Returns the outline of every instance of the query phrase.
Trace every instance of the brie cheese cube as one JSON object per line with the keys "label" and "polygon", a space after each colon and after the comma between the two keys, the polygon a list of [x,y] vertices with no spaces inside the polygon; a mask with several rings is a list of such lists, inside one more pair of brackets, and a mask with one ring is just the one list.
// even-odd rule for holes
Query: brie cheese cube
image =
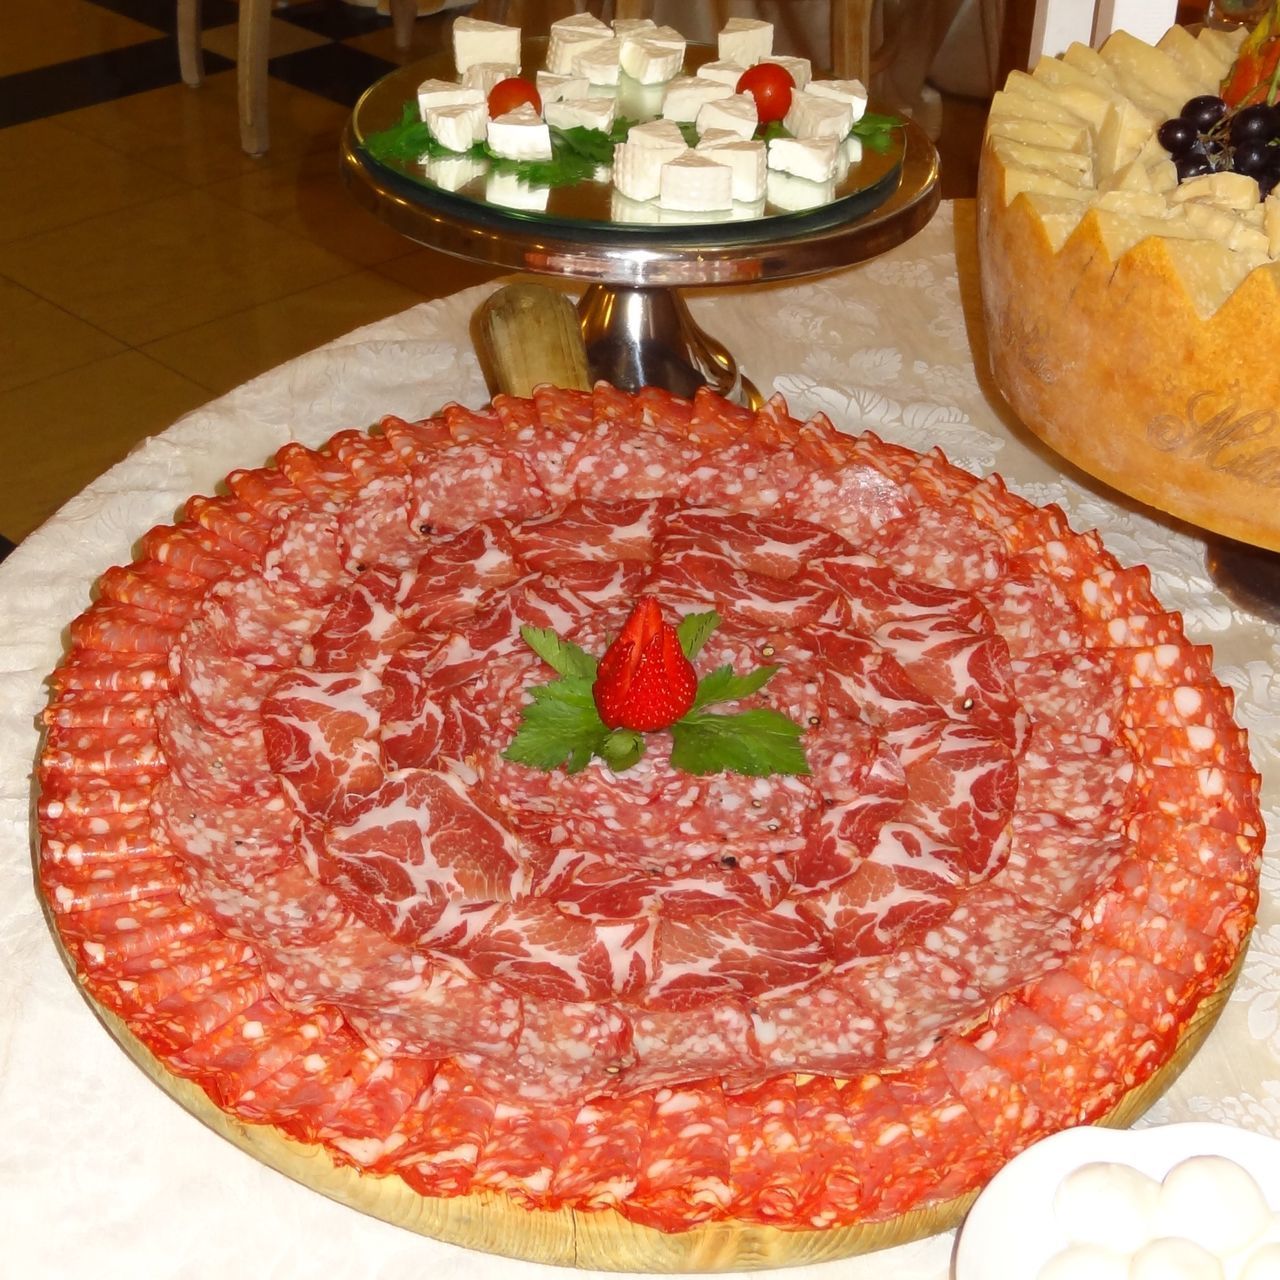
{"label": "brie cheese cube", "polygon": [[708,154],[690,150],[663,165],[660,174],[659,205],[664,209],[693,212],[707,212],[729,209],[732,205],[732,171]]}
{"label": "brie cheese cube", "polygon": [[720,59],[738,63],[745,67],[750,67],[772,55],[774,32],[773,25],[769,22],[748,18],[734,17],[729,19],[718,35],[718,54]]}
{"label": "brie cheese cube", "polygon": [[488,121],[487,144],[499,156],[515,160],[539,160],[550,159],[552,155],[549,128],[530,104],[526,103],[516,109]]}
{"label": "brie cheese cube", "polygon": [[519,67],[513,64],[484,62],[471,65],[464,74],[464,84],[468,87],[478,90],[486,101],[493,87],[502,80],[519,75]]}
{"label": "brie cheese cube", "polygon": [[834,199],[835,189],[834,181],[817,182],[772,169],[768,174],[766,193],[769,203],[780,210],[796,212],[818,208],[829,203]]}
{"label": "brie cheese cube", "polygon": [[486,175],[490,168],[485,161],[466,156],[430,157],[423,161],[426,177],[438,188],[451,192],[457,192],[476,179]]}
{"label": "brie cheese cube", "polygon": [[569,27],[557,31],[553,30],[549,40],[546,57],[546,69],[557,75],[579,74],[574,70],[574,63],[580,56],[594,48],[610,42],[614,38],[610,29],[602,24],[601,30]]}
{"label": "brie cheese cube", "polygon": [[641,84],[660,84],[672,79],[678,74],[683,64],[685,53],[684,37],[667,26],[642,30],[623,39],[620,55],[620,66],[627,75]]}
{"label": "brie cheese cube", "polygon": [[700,135],[705,136],[712,131],[725,131],[741,139],[750,139],[754,134],[758,124],[758,114],[754,98],[748,93],[706,102],[696,116],[696,127]]}
{"label": "brie cheese cube", "polygon": [[592,85],[605,86],[617,85],[620,77],[620,62],[621,40],[611,39],[577,54],[572,61],[574,75],[585,77]]}
{"label": "brie cheese cube", "polygon": [[811,80],[804,90],[812,95],[848,103],[852,108],[854,124],[865,115],[868,99],[868,90],[859,80]]}
{"label": "brie cheese cube", "polygon": [[721,60],[706,63],[697,69],[697,75],[702,78],[713,80],[728,85],[736,91],[737,85],[746,68],[730,62]]}
{"label": "brie cheese cube", "polygon": [[782,66],[791,74],[796,89],[803,90],[808,86],[812,77],[811,63],[808,58],[780,55],[773,55],[760,60]]}
{"label": "brie cheese cube", "polygon": [[428,79],[420,84],[417,91],[420,116],[425,122],[428,109],[435,107],[475,104],[484,102],[485,96],[480,90],[452,82],[433,79]]}
{"label": "brie cheese cube", "polygon": [[791,105],[784,119],[784,127],[796,138],[829,138],[842,139],[848,135],[853,123],[851,104],[812,95],[804,91],[795,91],[792,95]]}
{"label": "brie cheese cube", "polygon": [[625,142],[614,148],[613,184],[623,195],[638,201],[651,200],[659,194],[662,166],[688,149],[677,127],[669,121],[652,121],[632,129]]}
{"label": "brie cheese cube", "polygon": [[454,152],[465,152],[485,137],[488,118],[487,108],[483,102],[476,103],[428,108],[425,118],[425,122],[433,137],[443,146]]}
{"label": "brie cheese cube", "polygon": [[614,34],[610,26],[591,13],[584,12],[570,15],[552,22],[549,27],[549,36],[570,31],[582,31],[598,33],[602,33],[608,38]]}
{"label": "brie cheese cube", "polygon": [[531,185],[514,174],[490,172],[486,181],[485,196],[489,202],[505,207],[538,212],[547,208],[551,187],[545,184]]}
{"label": "brie cheese cube", "polygon": [[728,86],[694,76],[677,78],[669,84],[664,98],[662,115],[664,119],[687,123],[694,122],[703,106],[709,102],[733,96]]}
{"label": "brie cheese cube", "polygon": [[615,116],[615,99],[598,97],[549,102],[544,105],[544,117],[548,125],[560,129],[580,127],[608,132],[612,126]]}
{"label": "brie cheese cube", "polygon": [[452,36],[455,64],[459,75],[463,75],[471,66],[482,62],[512,64],[518,68],[521,60],[521,32],[519,28],[463,16],[455,19]]}
{"label": "brie cheese cube", "polygon": [[820,184],[830,182],[835,176],[841,148],[840,142],[833,138],[812,139],[776,138],[768,142],[767,162],[769,170],[774,170]]}
{"label": "brie cheese cube", "polygon": [[761,199],[766,192],[767,168],[766,147],[764,141],[718,136],[703,136],[696,150],[700,153],[708,154],[731,169],[733,177],[732,186],[733,201],[745,204],[751,204]]}
{"label": "brie cheese cube", "polygon": [[568,75],[559,75],[540,69],[536,73],[536,87],[544,105],[560,101],[587,98],[590,84],[584,76]]}
{"label": "brie cheese cube", "polygon": [[611,23],[614,34],[619,38],[624,39],[645,31],[655,30],[657,25],[652,18],[615,19]]}

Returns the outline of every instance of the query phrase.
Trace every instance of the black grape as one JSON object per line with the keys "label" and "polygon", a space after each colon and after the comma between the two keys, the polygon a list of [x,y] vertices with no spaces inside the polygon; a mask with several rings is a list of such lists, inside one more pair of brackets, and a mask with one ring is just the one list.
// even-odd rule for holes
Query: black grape
{"label": "black grape", "polygon": [[1233,167],[1236,172],[1247,175],[1258,176],[1267,170],[1271,162],[1271,157],[1275,150],[1259,139],[1252,139],[1241,143],[1235,147]]}
{"label": "black grape", "polygon": [[1203,95],[1188,101],[1182,108],[1181,117],[1189,122],[1200,132],[1205,132],[1223,118],[1227,110],[1225,102],[1219,96]]}
{"label": "black grape", "polygon": [[1195,127],[1188,121],[1180,117],[1164,121],[1157,132],[1157,138],[1160,143],[1171,155],[1178,156],[1186,153],[1199,138]]}
{"label": "black grape", "polygon": [[1208,156],[1189,154],[1178,157],[1174,161],[1179,181],[1210,173],[1214,168]]}
{"label": "black grape", "polygon": [[1229,129],[1230,137],[1233,144],[1239,145],[1251,140],[1264,140],[1272,136],[1274,126],[1272,109],[1263,103],[1242,109],[1232,118]]}

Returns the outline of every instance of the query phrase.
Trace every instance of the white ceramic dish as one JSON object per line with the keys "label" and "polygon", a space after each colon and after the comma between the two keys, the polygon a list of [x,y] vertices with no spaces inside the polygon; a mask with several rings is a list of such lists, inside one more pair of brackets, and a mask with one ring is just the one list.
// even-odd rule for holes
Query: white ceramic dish
{"label": "white ceramic dish", "polygon": [[979,1196],[961,1229],[954,1260],[954,1280],[1031,1280],[1045,1263],[1069,1243],[1053,1213],[1054,1196],[1063,1179],[1082,1165],[1099,1161],[1122,1163],[1160,1180],[1178,1163],[1193,1156],[1218,1155],[1232,1160],[1253,1175],[1273,1211],[1280,1210],[1280,1139],[1217,1123],[1183,1123],[1141,1130],[1114,1130],[1086,1126],[1065,1130],[1031,1146],[1002,1169]]}

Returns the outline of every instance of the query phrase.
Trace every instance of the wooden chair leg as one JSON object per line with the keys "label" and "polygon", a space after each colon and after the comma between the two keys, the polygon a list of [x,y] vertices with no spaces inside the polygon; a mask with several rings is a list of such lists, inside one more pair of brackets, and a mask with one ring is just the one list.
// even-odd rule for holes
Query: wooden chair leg
{"label": "wooden chair leg", "polygon": [[176,27],[180,73],[183,81],[187,86],[196,87],[203,83],[204,75],[203,52],[200,39],[201,25],[201,0],[177,0]]}
{"label": "wooden chair leg", "polygon": [[831,0],[831,39],[832,69],[836,78],[860,80],[865,86],[870,80],[871,56],[872,0]]}
{"label": "wooden chair leg", "polygon": [[418,14],[418,0],[388,0],[393,26],[395,47],[399,50],[406,50],[411,46],[413,26]]}
{"label": "wooden chair leg", "polygon": [[266,152],[269,144],[267,70],[271,0],[241,0],[238,27],[237,93],[242,150],[251,155],[260,155]]}

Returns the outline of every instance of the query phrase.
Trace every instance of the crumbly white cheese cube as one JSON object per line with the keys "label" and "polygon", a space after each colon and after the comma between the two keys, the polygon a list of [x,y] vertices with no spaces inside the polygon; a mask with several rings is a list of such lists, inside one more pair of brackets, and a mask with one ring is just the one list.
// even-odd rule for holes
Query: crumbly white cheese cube
{"label": "crumbly white cheese cube", "polygon": [[564,28],[557,32],[553,30],[548,43],[546,58],[546,69],[556,74],[566,75],[575,74],[574,63],[576,59],[593,48],[609,42],[614,38],[611,29],[603,25],[601,30],[583,28]]}
{"label": "crumbly white cheese cube", "polygon": [[584,12],[570,15],[552,22],[549,27],[549,34],[552,35],[569,31],[583,31],[599,33],[604,33],[608,37],[615,34],[610,26],[591,13]]}
{"label": "crumbly white cheese cube", "polygon": [[581,127],[607,132],[612,126],[615,116],[615,98],[595,97],[591,98],[564,100],[544,104],[544,118],[549,126],[562,129]]}
{"label": "crumbly white cheese cube", "polygon": [[696,74],[701,78],[714,80],[727,85],[736,90],[737,85],[746,68],[735,63],[720,60],[705,63],[698,67]]}
{"label": "crumbly white cheese cube", "polygon": [[1176,205],[1191,201],[1208,203],[1226,210],[1250,210],[1257,207],[1261,198],[1258,181],[1254,178],[1240,173],[1222,171],[1186,179],[1174,190],[1169,193],[1169,203]]}
{"label": "crumbly white cheese cube", "polygon": [[754,98],[749,94],[736,95],[706,103],[699,112],[696,121],[696,126],[700,135],[705,135],[710,131],[723,130],[743,139],[752,138],[758,125],[758,114]]}
{"label": "crumbly white cheese cube", "polygon": [[812,77],[811,63],[808,58],[783,55],[772,55],[760,61],[777,64],[784,67],[791,75],[796,88],[802,90],[806,88],[810,82]]}
{"label": "crumbly white cheese cube", "polygon": [[443,146],[454,152],[466,152],[477,142],[485,138],[488,116],[486,104],[482,101],[478,103],[432,107],[425,113],[425,122],[433,137]]}
{"label": "crumbly white cheese cube", "polygon": [[707,212],[730,209],[732,202],[732,170],[708,154],[690,150],[663,165],[661,170],[658,203],[664,209],[693,212]]}
{"label": "crumbly white cheese cube", "polygon": [[417,92],[420,115],[425,122],[427,110],[433,107],[464,105],[484,102],[484,95],[480,90],[457,83],[435,79],[428,79],[419,85]]}
{"label": "crumbly white cheese cube", "polygon": [[699,153],[708,154],[731,169],[733,175],[732,194],[734,202],[753,204],[765,195],[767,172],[767,154],[765,142],[757,140],[744,140],[731,135],[727,137],[703,135],[696,149]]}
{"label": "crumbly white cheese cube", "polygon": [[852,165],[860,163],[863,157],[863,145],[862,140],[855,136],[849,136],[842,142],[839,160],[837,166],[837,176],[842,176]]}
{"label": "crumbly white cheese cube", "polygon": [[485,197],[491,203],[510,208],[532,211],[543,211],[547,208],[551,187],[545,184],[531,185],[512,173],[499,173],[490,171],[485,184]]}
{"label": "crumbly white cheese cube", "polygon": [[689,123],[696,121],[702,107],[707,103],[732,96],[732,90],[726,85],[695,76],[677,78],[668,85],[664,98],[662,114],[664,119]]}
{"label": "crumbly white cheese cube", "polygon": [[[662,166],[688,149],[676,126],[667,121],[655,121],[631,129],[626,141],[615,148],[613,162],[613,182],[615,187],[629,198],[640,201],[654,199],[659,193]],[[664,126],[665,133],[654,127],[659,125]]]}
{"label": "crumbly white cheese cube", "polygon": [[589,93],[589,83],[584,76],[570,75],[559,75],[540,69],[536,73],[536,87],[544,106],[552,102],[586,98]]}
{"label": "crumbly white cheese cube", "polygon": [[678,74],[683,64],[685,53],[685,40],[679,33],[668,27],[656,27],[641,31],[622,40],[620,63],[622,71],[641,84],[660,84],[672,79]]}
{"label": "crumbly white cheese cube", "polygon": [[854,123],[861,119],[866,111],[868,100],[868,90],[859,80],[811,80],[804,90],[813,95],[848,103],[852,109],[852,119]]}
{"label": "crumbly white cheese cube", "polygon": [[458,73],[462,76],[473,65],[484,62],[514,64],[518,67],[521,60],[521,32],[519,28],[463,16],[455,19],[452,36],[455,63]]}
{"label": "crumbly white cheese cube", "polygon": [[519,75],[519,68],[516,64],[483,62],[471,65],[464,74],[464,84],[468,87],[478,90],[486,100],[495,85],[505,79]]}
{"label": "crumbly white cheese cube", "polygon": [[487,162],[467,156],[427,157],[423,162],[426,178],[439,188],[451,192],[457,192],[476,179],[486,175],[490,171]]}
{"label": "crumbly white cheese cube", "polygon": [[804,211],[820,207],[829,203],[835,198],[835,181],[816,182],[772,169],[767,176],[766,198],[770,204],[781,210],[792,212]]}
{"label": "crumbly white cheese cube", "polygon": [[498,155],[515,160],[535,160],[550,159],[552,155],[549,128],[532,106],[526,102],[516,109],[488,121],[487,144]]}
{"label": "crumbly white cheese cube", "polygon": [[769,57],[773,50],[774,29],[772,23],[755,19],[732,16],[718,34],[717,42],[719,58],[749,67]]}
{"label": "crumbly white cheese cube", "polygon": [[841,139],[848,135],[853,123],[852,108],[848,103],[812,95],[804,91],[794,91],[790,107],[784,119],[784,127],[794,136],[800,138],[822,138],[827,137]]}
{"label": "crumbly white cheese cube", "polygon": [[620,62],[621,40],[611,39],[588,49],[576,55],[573,61],[573,70],[576,75],[584,76],[592,85],[603,86],[617,85],[620,77]]}
{"label": "crumbly white cheese cube", "polygon": [[767,163],[769,169],[785,173],[817,183],[826,183],[835,176],[841,147],[837,139],[827,138],[817,139],[775,138],[768,142]]}
{"label": "crumbly white cheese cube", "polygon": [[1268,195],[1263,204],[1264,223],[1263,228],[1269,243],[1268,254],[1273,259],[1280,257],[1280,197],[1273,193]]}
{"label": "crumbly white cheese cube", "polygon": [[640,18],[624,19],[614,18],[611,24],[615,35],[620,38],[627,38],[640,32],[655,30],[657,25],[652,18]]}

